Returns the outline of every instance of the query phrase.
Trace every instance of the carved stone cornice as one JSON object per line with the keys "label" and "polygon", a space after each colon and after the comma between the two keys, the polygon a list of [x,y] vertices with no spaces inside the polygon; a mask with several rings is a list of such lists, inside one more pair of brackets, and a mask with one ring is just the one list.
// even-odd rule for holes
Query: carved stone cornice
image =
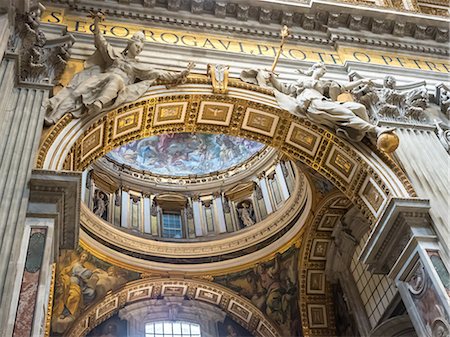
{"label": "carved stone cornice", "polygon": [[40,15],[45,8],[39,3],[30,8],[28,12],[17,14],[15,20],[15,31],[10,35],[9,43],[8,54],[18,55],[18,81],[25,83],[52,85],[56,84],[60,76],[64,70],[71,55],[69,50],[74,42],[73,36],[66,31],[62,32],[62,36],[49,39],[42,30],[40,24]]}
{"label": "carved stone cornice", "polygon": [[365,246],[361,254],[361,258],[363,262],[369,265],[369,269],[374,273],[388,274],[394,266],[401,255],[404,249],[406,249],[410,241],[419,238],[434,238],[435,236],[431,228],[430,220],[428,212],[430,208],[429,201],[425,199],[414,198],[408,199],[392,198],[382,216],[375,225]]}
{"label": "carved stone cornice", "polygon": [[[179,1],[175,0],[167,0],[155,2],[144,1],[141,7],[131,7],[121,1],[113,2],[85,0],[67,1],[72,11],[87,12],[94,6],[99,7],[109,16],[120,16],[124,18],[136,18],[140,20],[171,23],[192,28],[197,27],[205,29],[224,30],[254,34],[261,33],[261,29],[240,27],[237,31],[235,26],[244,21],[258,21],[262,24],[274,23],[287,25],[307,31],[328,32],[330,28],[348,29],[352,31],[369,31],[376,35],[387,34],[398,36],[404,36],[419,40],[434,40],[438,42],[444,42],[448,40],[448,21],[445,17],[422,14],[376,6],[372,7],[367,4],[332,3],[320,1],[303,2],[276,2],[278,3],[249,1],[231,2],[196,0]],[[205,22],[205,14],[210,14],[219,19],[228,18],[226,24],[219,23],[213,24]],[[53,0],[49,2],[59,4],[62,2]],[[183,13],[190,13],[188,20]],[[231,20],[236,19],[236,25],[233,25]],[[171,16],[167,15],[166,10],[171,11]]]}
{"label": "carved stone cornice", "polygon": [[80,211],[81,179],[81,173],[77,172],[40,170],[33,170],[29,185],[30,189],[30,195],[27,216],[34,217],[55,218],[55,247],[62,249],[73,249],[77,247],[78,242]]}

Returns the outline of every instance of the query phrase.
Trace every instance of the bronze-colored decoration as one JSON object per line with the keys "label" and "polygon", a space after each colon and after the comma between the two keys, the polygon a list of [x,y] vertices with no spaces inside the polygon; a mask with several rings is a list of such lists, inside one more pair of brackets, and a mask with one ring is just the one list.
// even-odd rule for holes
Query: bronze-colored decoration
{"label": "bronze-colored decoration", "polygon": [[391,153],[395,151],[398,147],[400,141],[398,136],[394,133],[387,133],[380,135],[377,141],[377,147],[382,151],[387,153]]}
{"label": "bronze-colored decoration", "polygon": [[337,101],[342,102],[353,102],[354,100],[354,99],[351,93],[347,92],[344,92],[337,97]]}
{"label": "bronze-colored decoration", "polygon": [[214,64],[208,64],[207,71],[211,81],[213,89],[213,93],[220,94],[226,94],[228,91],[228,79],[229,67],[228,65]]}

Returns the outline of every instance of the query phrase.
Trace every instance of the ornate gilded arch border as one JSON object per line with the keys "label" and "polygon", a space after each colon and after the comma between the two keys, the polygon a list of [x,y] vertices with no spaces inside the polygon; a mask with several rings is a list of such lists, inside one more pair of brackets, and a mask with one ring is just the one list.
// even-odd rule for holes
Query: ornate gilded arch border
{"label": "ornate gilded arch border", "polygon": [[338,137],[333,133],[313,123],[306,118],[300,118],[280,109],[270,91],[235,80],[230,81],[228,95],[213,94],[207,78],[190,78],[188,84],[169,89],[162,85],[151,87],[144,97],[138,101],[104,113],[98,116],[74,120],[67,114],[49,132],[42,142],[37,160],[37,167],[58,170],[64,169],[81,171],[92,162],[114,148],[131,141],[154,135],[168,133],[191,132],[218,133],[242,137],[260,142],[278,149],[294,160],[298,160],[326,177],[350,200],[360,208],[362,213],[373,223],[382,212],[385,204],[390,197],[405,197],[414,196],[414,191],[410,183],[399,167],[385,154],[366,144],[352,144]]}
{"label": "ornate gilded arch border", "polygon": [[163,279],[164,278],[152,279],[145,278],[136,281],[130,282],[118,290],[106,295],[103,300],[87,308],[82,315],[78,317],[64,336],[77,336],[81,337],[112,316],[128,304],[143,300],[156,299],[165,296],[185,297],[210,304],[220,308],[250,332],[259,337],[279,337],[283,336],[276,326],[264,316],[262,312],[248,300],[241,296],[224,287],[208,281],[193,279],[179,279],[175,278]]}
{"label": "ornate gilded arch border", "polygon": [[331,245],[332,239],[331,235],[336,224],[353,204],[345,197],[341,193],[337,192],[326,198],[318,205],[316,213],[302,243],[303,248],[299,259],[300,301],[302,323],[304,336],[336,336],[333,300],[330,288],[325,275],[325,270],[328,251]]}

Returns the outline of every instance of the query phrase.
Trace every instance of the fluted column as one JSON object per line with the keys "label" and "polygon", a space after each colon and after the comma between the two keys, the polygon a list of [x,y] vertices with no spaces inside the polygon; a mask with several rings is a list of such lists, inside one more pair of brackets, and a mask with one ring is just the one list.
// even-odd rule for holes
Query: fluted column
{"label": "fluted column", "polygon": [[2,311],[1,315],[7,312],[7,308],[11,305],[10,294],[12,290],[13,278],[16,272],[16,264],[10,261],[17,261],[20,249],[20,241],[23,236],[26,208],[29,191],[27,186],[30,176],[42,129],[44,111],[42,107],[45,100],[48,96],[49,86],[42,86],[36,85],[32,87],[25,86],[13,87],[15,74],[13,62],[5,58],[0,65],[0,130],[2,130],[0,137],[0,266],[0,295]]}
{"label": "fluted column", "polygon": [[213,203],[217,221],[218,223],[218,227],[217,229],[219,233],[223,233],[227,232],[226,226],[222,200],[221,195],[220,193],[215,193]]}
{"label": "fluted column", "polygon": [[[435,133],[435,127],[426,126],[397,125],[397,133],[400,139],[400,147],[396,150],[395,155],[411,181],[419,197],[426,198],[430,200],[431,207],[430,212],[434,228],[441,242],[450,242],[450,194],[449,190],[450,184],[450,157],[441,144]],[[450,255],[449,245],[443,245],[448,255]]]}
{"label": "fluted column", "polygon": [[267,213],[269,214],[273,212],[273,209],[270,196],[268,189],[267,182],[265,176],[261,176],[263,177],[260,177],[260,184],[261,190],[263,197],[264,202],[266,207]]}
{"label": "fluted column", "polygon": [[128,228],[129,226],[129,205],[130,201],[129,194],[127,191],[123,190],[122,189],[121,210],[121,227]]}
{"label": "fluted column", "polygon": [[201,203],[198,197],[194,197],[192,205],[193,209],[193,213],[195,229],[195,233],[196,237],[203,236],[202,224],[201,213]]}
{"label": "fluted column", "polygon": [[276,177],[277,175],[280,186],[280,187],[284,201],[288,199],[290,195],[289,192],[284,175],[284,174],[280,165],[280,163],[278,163],[275,168],[276,173]]}

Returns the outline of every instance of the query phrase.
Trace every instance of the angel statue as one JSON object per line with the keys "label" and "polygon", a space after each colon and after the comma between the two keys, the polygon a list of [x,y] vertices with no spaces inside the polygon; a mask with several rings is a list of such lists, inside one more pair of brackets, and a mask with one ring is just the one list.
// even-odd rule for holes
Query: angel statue
{"label": "angel statue", "polygon": [[134,101],[143,95],[155,81],[162,80],[173,85],[181,84],[185,82],[191,70],[195,65],[191,62],[186,69],[180,72],[174,72],[157,69],[142,63],[136,58],[141,52],[144,46],[145,36],[143,32],[136,32],[128,42],[127,46],[120,54],[115,51],[100,32],[99,23],[104,17],[100,12],[92,15],[94,22],[94,38],[96,51],[85,63],[85,70],[75,75],[69,84],[49,100],[45,118],[45,125],[55,124],[65,113],[71,113],[75,119],[87,115],[94,115],[105,109],[112,109],[126,102]]}
{"label": "angel statue", "polygon": [[384,128],[371,124],[366,110],[365,106],[359,103],[353,102],[338,102],[337,98],[340,94],[348,91],[358,86],[370,82],[365,79],[347,83],[338,83],[334,81],[324,80],[321,79],[326,72],[326,68],[324,63],[316,63],[306,71],[298,70],[301,74],[311,77],[307,79],[300,79],[291,84],[285,84],[276,79],[274,73],[263,70],[244,70],[241,74],[241,79],[247,82],[259,85],[263,87],[272,87],[279,106],[297,116],[304,116],[317,123],[335,129],[337,134],[343,136],[352,141],[361,141],[366,135],[377,138],[386,133],[393,133],[394,128]]}

